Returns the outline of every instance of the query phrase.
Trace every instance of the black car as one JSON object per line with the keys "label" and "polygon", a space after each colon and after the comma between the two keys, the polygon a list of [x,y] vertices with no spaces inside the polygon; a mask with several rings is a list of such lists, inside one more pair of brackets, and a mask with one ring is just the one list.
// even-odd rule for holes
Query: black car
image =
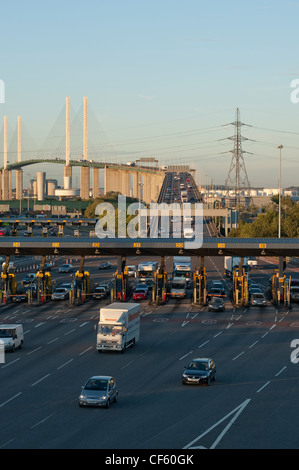
{"label": "black car", "polygon": [[100,262],[99,269],[100,270],[110,269],[112,267],[110,262],[102,262],[101,264]]}
{"label": "black car", "polygon": [[223,299],[220,297],[212,297],[210,302],[209,303],[208,307],[208,311],[224,311],[225,308]]}
{"label": "black car", "polygon": [[214,297],[222,297],[223,293],[222,289],[216,288],[214,288],[214,287],[210,289],[207,295],[209,300],[213,298]]}
{"label": "black car", "polygon": [[216,366],[214,361],[210,358],[194,358],[185,369],[182,376],[182,384],[198,384],[205,383],[208,385],[210,384],[211,380],[215,380],[216,376]]}

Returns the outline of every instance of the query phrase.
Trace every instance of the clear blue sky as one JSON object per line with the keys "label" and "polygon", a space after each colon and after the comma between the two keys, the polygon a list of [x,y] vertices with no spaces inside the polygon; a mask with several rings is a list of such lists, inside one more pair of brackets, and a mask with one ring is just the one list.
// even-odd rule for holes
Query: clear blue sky
{"label": "clear blue sky", "polygon": [[[233,142],[224,139],[234,134],[233,126],[220,127],[234,121],[235,110],[239,106],[242,122],[254,126],[242,128],[243,135],[252,140],[243,142],[244,158],[251,186],[278,186],[279,156],[277,145],[284,144],[282,182],[284,187],[299,184],[299,104],[290,103],[291,80],[299,77],[298,38],[299,1],[254,1],[249,2],[216,0],[212,2],[198,0],[87,0],[83,2],[64,0],[47,2],[15,0],[1,5],[0,49],[0,78],[5,84],[5,103],[0,105],[0,131],[4,115],[8,116],[11,135],[15,131],[18,115],[22,116],[24,127],[32,136],[38,148],[42,146],[65,103],[65,97],[70,96],[74,113],[81,109],[84,95],[88,97],[90,107],[100,123],[105,143],[110,142],[116,159],[124,161],[146,156],[154,156],[162,163],[185,163],[197,167],[200,182],[224,183],[228,173]],[[24,158],[29,158],[30,144],[23,141]],[[56,130],[56,138],[64,139],[64,128]],[[2,131],[0,141],[0,160],[2,161]],[[105,153],[98,145],[99,153]]]}

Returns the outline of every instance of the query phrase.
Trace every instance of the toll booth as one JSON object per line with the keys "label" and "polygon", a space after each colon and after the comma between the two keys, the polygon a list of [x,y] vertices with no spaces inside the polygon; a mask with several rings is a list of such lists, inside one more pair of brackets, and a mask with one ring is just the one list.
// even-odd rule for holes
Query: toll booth
{"label": "toll booth", "polygon": [[126,257],[122,257],[119,263],[118,269],[115,273],[114,278],[114,285],[112,290],[112,294],[113,300],[122,301],[127,301],[130,291],[130,286],[129,281],[128,270],[126,264]]}
{"label": "toll booth", "polygon": [[[44,303],[48,300],[50,299],[52,292],[52,280],[50,272],[45,271],[45,265],[46,257],[44,256],[43,255],[41,264],[36,276],[37,292],[37,299],[38,303]],[[32,291],[28,289],[28,303],[32,303]]]}
{"label": "toll booth", "polygon": [[164,257],[162,257],[161,262],[159,267],[154,274],[154,285],[152,291],[152,300],[157,304],[162,304],[166,302],[168,298],[167,295],[168,288],[167,273],[164,262]]}
{"label": "toll booth", "polygon": [[233,303],[237,306],[248,306],[249,302],[249,294],[248,275],[245,270],[243,266],[243,258],[241,258],[239,266],[234,269],[233,276],[232,293],[232,297]]}
{"label": "toll booth", "polygon": [[271,282],[271,299],[275,304],[279,305],[290,306],[290,296],[291,276],[288,280],[285,275],[280,275],[279,270],[275,269],[273,272]]}
{"label": "toll booth", "polygon": [[27,228],[27,237],[32,237],[33,235],[33,229],[31,225],[28,225]]}
{"label": "toll booth", "polygon": [[7,304],[7,302],[12,300],[13,296],[15,296],[17,291],[17,284],[14,267],[10,263],[8,255],[5,261],[2,266],[1,279],[1,292],[0,299],[1,303]]}
{"label": "toll booth", "polygon": [[81,271],[83,272],[78,271],[76,272],[73,290],[73,295],[75,303],[84,303],[86,300],[90,292],[90,273],[87,271]]}
{"label": "toll booth", "polygon": [[204,265],[204,257],[201,257],[201,265],[195,269],[193,276],[193,303],[196,304],[201,305],[205,305],[207,302],[207,280],[206,271]]}
{"label": "toll booth", "polygon": [[45,272],[42,270],[38,271],[36,276],[37,282],[37,297],[38,303],[44,303],[48,300],[49,300],[52,293],[52,280],[50,272]]}
{"label": "toll booth", "polygon": [[11,232],[11,236],[13,237],[17,237],[18,236],[18,232],[17,227],[15,224],[13,224]]}
{"label": "toll booth", "polygon": [[61,223],[58,227],[58,237],[64,237],[64,225],[61,225]]}

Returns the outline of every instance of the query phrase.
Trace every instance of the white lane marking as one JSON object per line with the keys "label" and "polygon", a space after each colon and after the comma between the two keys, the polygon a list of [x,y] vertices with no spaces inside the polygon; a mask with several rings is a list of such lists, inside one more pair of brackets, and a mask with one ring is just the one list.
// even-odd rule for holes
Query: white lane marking
{"label": "white lane marking", "polygon": [[284,366],[278,373],[276,373],[275,377],[276,375],[276,377],[280,375],[287,367],[288,366]]}
{"label": "white lane marking", "polygon": [[84,354],[90,350],[94,348],[92,346],[88,348],[80,353],[79,352],[79,356],[83,355]]}
{"label": "white lane marking", "polygon": [[12,397],[1,404],[0,403],[0,408],[11,401],[16,398],[23,393],[21,392],[18,393]]}
{"label": "white lane marking", "polygon": [[192,441],[182,449],[197,449],[204,448],[201,446],[194,446],[194,444],[211,431],[232,415],[234,415],[233,417],[226,426],[211,446],[210,449],[215,449],[218,444],[223,437],[228,431],[232,425],[243,411],[252,399],[246,399],[243,403],[230,412],[221,419]]}
{"label": "white lane marking", "polygon": [[243,351],[235,357],[234,356],[233,361],[235,360],[245,353],[245,351]]}
{"label": "white lane marking", "polygon": [[31,383],[31,387],[35,386],[36,385],[51,375],[49,374],[46,375],[38,380],[32,384]]}
{"label": "white lane marking", "polygon": [[194,351],[188,351],[190,352],[186,354],[180,358],[178,359],[181,360],[183,359],[192,353]]}
{"label": "white lane marking", "polygon": [[256,393],[258,393],[264,389],[270,382],[271,381],[269,381],[265,383],[261,388],[256,391]]}
{"label": "white lane marking", "polygon": [[35,424],[31,426],[31,430],[32,429],[45,422],[52,416],[56,413],[55,412],[53,413],[50,415],[49,415],[40,421]]}
{"label": "white lane marking", "polygon": [[20,360],[20,358],[18,358],[8,363],[1,367],[2,369],[9,366],[14,363]]}
{"label": "white lane marking", "polygon": [[199,348],[203,347],[205,345],[210,341],[208,339],[207,341],[203,343],[199,346],[197,347]]}
{"label": "white lane marking", "polygon": [[40,347],[38,347],[35,349],[27,353],[27,355],[29,355],[41,349],[42,349],[41,345]]}
{"label": "white lane marking", "polygon": [[69,364],[69,363],[73,361],[73,358],[71,359],[58,367],[57,366],[57,370],[59,370]]}

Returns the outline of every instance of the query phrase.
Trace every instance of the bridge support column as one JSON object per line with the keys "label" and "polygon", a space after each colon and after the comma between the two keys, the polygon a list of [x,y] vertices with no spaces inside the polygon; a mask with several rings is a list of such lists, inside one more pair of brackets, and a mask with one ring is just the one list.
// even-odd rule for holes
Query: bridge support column
{"label": "bridge support column", "polygon": [[112,191],[117,191],[121,192],[121,188],[120,171],[117,169],[113,168],[105,167],[105,174],[104,178],[105,194]]}
{"label": "bridge support column", "polygon": [[92,195],[93,199],[99,197],[99,168],[93,168],[92,171]]}
{"label": "bridge support column", "polygon": [[127,170],[122,170],[120,171],[121,187],[121,191],[122,195],[124,195],[128,197],[130,197],[131,189],[131,181],[130,183],[131,173]]}
{"label": "bridge support column", "polygon": [[139,185],[140,179],[140,175],[139,171],[134,171],[133,173],[132,171],[133,179],[133,189],[132,194],[134,198],[139,198],[139,194],[140,184]]}
{"label": "bridge support column", "polygon": [[[72,167],[69,165],[65,165],[64,168],[64,177],[72,178]],[[70,187],[72,187],[72,184],[70,184]]]}
{"label": "bridge support column", "polygon": [[5,169],[3,169],[2,174],[2,200],[8,200],[9,198],[9,170]]}
{"label": "bridge support column", "polygon": [[81,199],[89,199],[89,185],[90,187],[89,178],[89,167],[81,167],[81,172],[80,191],[80,195]]}
{"label": "bridge support column", "polygon": [[146,204],[150,204],[151,202],[151,191],[152,179],[153,181],[152,175],[150,175],[146,173],[144,173],[143,176],[143,199]]}

